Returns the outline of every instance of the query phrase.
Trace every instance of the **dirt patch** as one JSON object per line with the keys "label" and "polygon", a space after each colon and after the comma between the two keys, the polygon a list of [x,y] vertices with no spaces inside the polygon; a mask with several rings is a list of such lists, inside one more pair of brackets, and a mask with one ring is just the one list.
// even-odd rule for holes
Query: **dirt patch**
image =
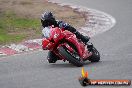
{"label": "dirt patch", "polygon": [[[4,27],[8,35],[14,35],[21,34],[25,36],[22,40],[19,41],[36,38],[41,38],[41,34],[40,25],[41,27],[40,21],[40,17],[43,12],[48,11],[52,11],[55,15],[56,19],[60,20],[64,20],[64,21],[69,23],[75,27],[76,28],[80,28],[78,27],[83,26],[85,21],[84,16],[76,12],[76,10],[72,10],[72,9],[66,6],[62,7],[55,4],[50,3],[45,0],[0,0],[0,16],[4,16],[1,14],[4,14],[8,12],[13,12],[11,13],[15,14],[16,18],[22,18],[20,21],[15,24],[15,21],[13,28],[12,25],[8,25],[8,22],[7,25],[5,25],[9,27]],[[37,23],[38,24],[33,27],[31,26],[23,27],[18,27],[20,26],[23,21],[22,19],[30,19]],[[27,23],[25,21],[25,24],[22,23],[22,25],[24,25]],[[4,29],[0,29],[3,30],[5,30]],[[13,21],[8,21],[11,22]],[[12,18],[11,20],[13,20]],[[10,42],[12,42],[11,40]],[[6,43],[8,43],[7,41]],[[1,42],[0,44],[2,44]],[[13,41],[14,43],[14,40]]]}

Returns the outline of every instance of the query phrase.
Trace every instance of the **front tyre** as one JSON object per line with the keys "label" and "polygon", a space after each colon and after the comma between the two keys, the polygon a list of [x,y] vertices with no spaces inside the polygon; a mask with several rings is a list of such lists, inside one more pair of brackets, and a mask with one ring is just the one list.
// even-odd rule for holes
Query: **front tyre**
{"label": "front tyre", "polygon": [[74,65],[78,67],[84,66],[83,65],[83,61],[82,60],[79,56],[75,57],[75,55],[71,55],[73,54],[69,52],[67,48],[60,46],[59,49],[58,49],[60,54],[68,61]]}
{"label": "front tyre", "polygon": [[99,62],[100,58],[100,54],[94,46],[91,50],[92,54],[89,59],[89,61],[94,62]]}

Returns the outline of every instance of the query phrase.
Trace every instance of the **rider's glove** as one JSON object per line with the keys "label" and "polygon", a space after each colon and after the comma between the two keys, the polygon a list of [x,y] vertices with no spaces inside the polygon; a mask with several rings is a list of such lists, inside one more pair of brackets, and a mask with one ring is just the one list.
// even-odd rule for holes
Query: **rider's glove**
{"label": "rider's glove", "polygon": [[58,23],[60,28],[64,28],[64,29],[69,26],[69,24],[62,21],[59,21]]}

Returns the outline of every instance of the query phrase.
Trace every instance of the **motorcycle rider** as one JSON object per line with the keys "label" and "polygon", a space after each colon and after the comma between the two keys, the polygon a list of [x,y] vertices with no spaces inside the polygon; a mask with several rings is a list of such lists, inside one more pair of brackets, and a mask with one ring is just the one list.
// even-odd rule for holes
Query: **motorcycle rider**
{"label": "motorcycle rider", "polygon": [[[85,44],[85,46],[86,44],[89,49],[89,44],[87,42],[89,41],[90,37],[86,36],[84,36],[80,33],[73,27],[69,24],[62,21],[56,20],[53,14],[51,13],[53,12],[44,12],[41,16],[41,21],[42,27],[46,27],[54,25],[54,27],[57,27],[62,28],[71,32],[75,34],[78,39],[82,39],[80,40]],[[51,55],[49,56],[53,56],[55,55]]]}
{"label": "motorcycle rider", "polygon": [[62,21],[60,21],[56,20],[52,13],[53,12],[44,12],[41,17],[41,22],[43,27],[45,27],[49,26],[54,25],[54,27],[57,27],[62,28],[71,32],[75,34],[78,39],[82,39],[81,40],[84,44],[88,44],[86,43],[88,42],[90,38],[88,36],[84,36],[80,33],[73,27],[69,24]]}

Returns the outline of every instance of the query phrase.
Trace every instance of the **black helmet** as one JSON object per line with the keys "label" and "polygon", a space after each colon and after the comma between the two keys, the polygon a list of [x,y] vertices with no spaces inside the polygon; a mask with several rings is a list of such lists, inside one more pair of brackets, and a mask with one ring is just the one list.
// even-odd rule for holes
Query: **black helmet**
{"label": "black helmet", "polygon": [[53,16],[52,12],[45,12],[41,15],[41,19],[42,21],[49,20],[50,21],[51,20],[55,20],[54,16]]}

